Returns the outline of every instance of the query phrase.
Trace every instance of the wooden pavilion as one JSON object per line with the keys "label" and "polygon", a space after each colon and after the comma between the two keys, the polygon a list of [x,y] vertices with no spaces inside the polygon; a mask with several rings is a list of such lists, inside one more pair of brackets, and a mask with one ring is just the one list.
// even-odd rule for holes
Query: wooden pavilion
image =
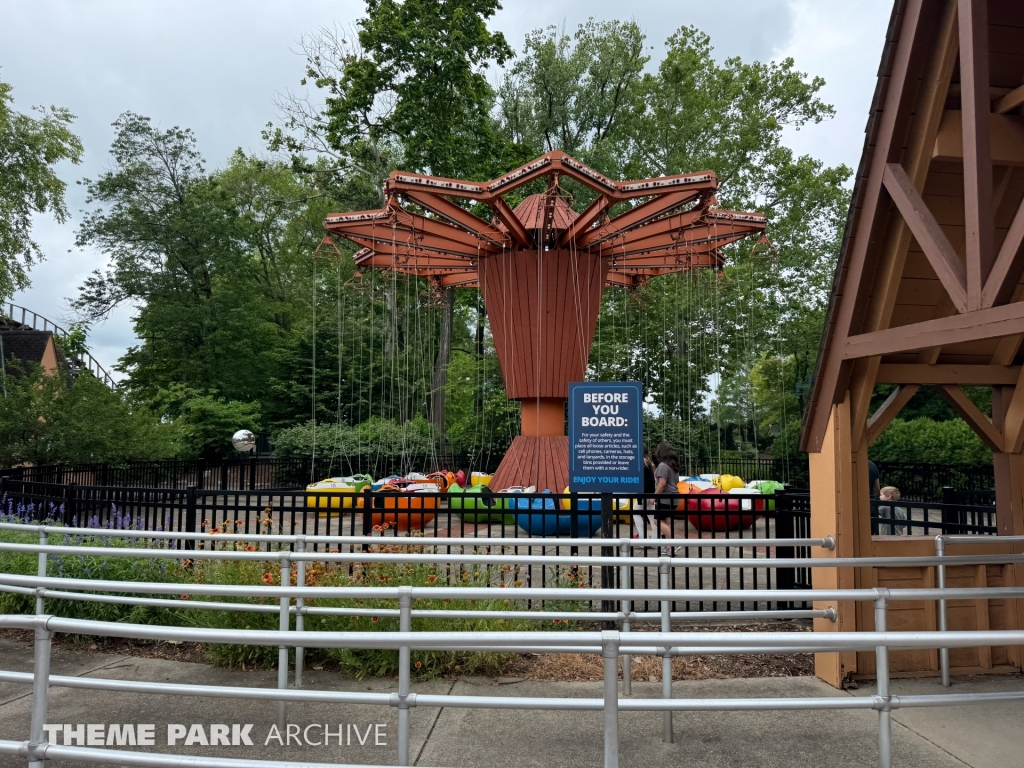
{"label": "wooden pavilion", "polygon": [[[1024,535],[1024,370],[1021,343],[1024,338],[1024,116],[1024,3],[1019,0],[896,0],[889,27],[813,385],[813,396],[805,417],[801,447],[810,453],[812,535],[836,534],[839,547],[824,557],[934,555],[936,546],[929,536],[872,536],[867,462],[869,447],[921,386],[933,386],[993,451],[999,535]],[[849,588],[935,586],[934,568],[815,569],[813,586]],[[950,629],[1024,629],[1024,601],[953,602],[950,611]],[[950,652],[953,674],[1022,668],[1021,647],[957,649]],[[1024,586],[1024,564],[949,568],[948,586]],[[818,654],[817,675],[837,686],[849,678],[874,676],[873,653]],[[935,603],[896,603],[890,609],[889,629],[937,629]],[[938,674],[938,651],[892,652],[892,670],[905,675]],[[871,603],[838,605],[838,622],[819,621],[817,629],[872,630]],[[964,385],[992,387],[992,416],[984,415],[961,390]],[[1008,554],[1022,547],[1006,546],[957,546],[954,554]],[[879,383],[899,386],[877,410],[870,412],[872,394]]]}
{"label": "wooden pavilion", "polygon": [[[656,276],[698,268],[722,268],[724,246],[765,230],[765,216],[715,208],[716,176],[711,171],[630,181],[614,181],[562,152],[554,150],[490,182],[475,182],[393,171],[386,184],[387,205],[381,210],[335,214],[325,218],[326,229],[363,247],[354,257],[359,268],[376,268],[429,278],[437,287],[479,287],[483,297],[508,397],[522,402],[521,429],[495,474],[491,487],[530,486],[560,492],[568,483],[568,439],[565,432],[565,403],[570,382],[583,381],[605,285],[635,287]],[[559,182],[570,178],[591,192],[594,200],[579,214],[571,207]],[[525,185],[540,181],[545,191],[526,196],[513,209],[504,198]],[[487,219],[478,216],[466,206],[489,211]]]}

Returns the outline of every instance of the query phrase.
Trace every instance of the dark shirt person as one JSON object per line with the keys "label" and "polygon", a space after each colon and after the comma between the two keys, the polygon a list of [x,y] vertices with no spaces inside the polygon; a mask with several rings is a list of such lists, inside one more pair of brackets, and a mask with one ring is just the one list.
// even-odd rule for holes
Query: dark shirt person
{"label": "dark shirt person", "polygon": [[873,499],[878,499],[880,492],[880,474],[877,466],[874,462],[869,460],[867,464],[869,479],[869,497]]}

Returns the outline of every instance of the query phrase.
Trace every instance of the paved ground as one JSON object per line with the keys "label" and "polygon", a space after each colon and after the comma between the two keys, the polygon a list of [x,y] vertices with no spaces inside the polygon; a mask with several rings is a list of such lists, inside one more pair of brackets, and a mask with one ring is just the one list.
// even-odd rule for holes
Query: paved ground
{"label": "paved ground", "polygon": [[[662,716],[658,713],[623,713],[620,718],[622,766],[699,766],[709,768],[760,766],[810,766],[832,768],[876,765],[876,713],[868,711],[816,712],[676,713],[673,745],[661,742]],[[182,754],[204,754],[246,759],[276,759],[348,763],[391,764],[396,756],[396,712],[384,707],[305,704],[291,704],[288,721],[304,727],[327,722],[335,733],[340,723],[348,735],[345,746],[282,746],[267,737],[277,716],[273,702],[180,698],[51,689],[51,723],[155,723],[158,749],[166,749],[167,724],[251,724],[252,747],[196,746],[176,748]],[[416,765],[524,768],[530,766],[597,766],[603,761],[602,716],[599,712],[549,712],[449,708],[412,710],[412,753]],[[1024,768],[1024,702],[901,711],[894,713],[894,765],[904,768]],[[274,686],[274,671],[243,673],[200,664],[57,650],[53,659],[53,674],[190,683]],[[673,685],[676,697],[762,697],[871,695],[871,687],[843,694],[812,678],[685,681]],[[415,691],[458,695],[600,697],[600,683],[495,682],[484,677],[414,684]],[[0,739],[26,738],[31,700],[27,686],[0,683]],[[310,669],[307,686],[312,689],[394,691],[394,680],[358,681]],[[31,669],[31,646],[0,640],[0,668],[25,672]],[[1024,679],[1017,677],[957,682],[955,691],[1021,690]],[[896,681],[893,693],[938,693],[936,681]],[[659,696],[660,683],[636,683],[635,697]],[[20,759],[0,758],[0,768],[25,765]],[[367,743],[361,747],[349,724],[357,728]],[[386,745],[374,746],[377,731]],[[54,761],[53,768],[69,765]]]}

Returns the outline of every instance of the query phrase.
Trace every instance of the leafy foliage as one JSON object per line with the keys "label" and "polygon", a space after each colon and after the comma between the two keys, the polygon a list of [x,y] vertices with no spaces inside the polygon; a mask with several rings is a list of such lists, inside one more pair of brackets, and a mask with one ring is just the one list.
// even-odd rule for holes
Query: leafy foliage
{"label": "leafy foliage", "polygon": [[933,464],[965,464],[982,465],[991,463],[992,452],[963,420],[957,419],[938,421],[926,418],[916,418],[908,420],[896,418],[869,449],[869,455],[874,461],[903,463],[914,462]]}
{"label": "leafy foliage", "polygon": [[24,364],[20,375],[8,375],[6,383],[7,397],[0,399],[0,465],[11,466],[26,463],[46,464],[83,462],[120,464],[130,460],[147,460],[173,457],[178,449],[178,431],[174,424],[162,422],[148,407],[133,400],[124,391],[111,391],[104,383],[87,373],[80,374],[72,381],[61,375],[48,375],[38,365]]}
{"label": "leafy foliage", "polygon": [[38,118],[13,110],[12,86],[0,80],[0,299],[8,298],[15,290],[28,286],[28,271],[35,262],[44,258],[40,248],[31,238],[32,216],[49,212],[61,224],[68,218],[64,197],[66,185],[55,172],[55,167],[63,160],[80,163],[83,148],[79,139],[70,129],[74,117],[69,110],[52,106],[48,108],[37,107]]}

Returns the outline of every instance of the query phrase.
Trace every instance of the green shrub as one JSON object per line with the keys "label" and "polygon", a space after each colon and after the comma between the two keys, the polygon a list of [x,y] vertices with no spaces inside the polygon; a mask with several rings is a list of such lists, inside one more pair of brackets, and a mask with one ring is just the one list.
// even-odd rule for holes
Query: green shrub
{"label": "green shrub", "polygon": [[889,462],[941,464],[967,464],[980,465],[991,464],[992,452],[963,420],[934,421],[926,418],[919,418],[906,421],[895,418],[870,448],[869,455],[874,461]]}

